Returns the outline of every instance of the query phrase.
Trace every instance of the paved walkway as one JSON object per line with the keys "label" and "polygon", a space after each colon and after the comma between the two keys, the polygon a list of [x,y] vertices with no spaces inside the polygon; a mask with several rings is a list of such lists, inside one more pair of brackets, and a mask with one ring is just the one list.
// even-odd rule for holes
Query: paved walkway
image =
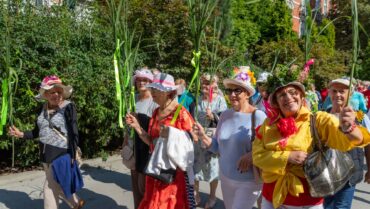
{"label": "paved walkway", "polygon": [[[86,205],[84,209],[133,209],[133,199],[131,191],[129,171],[121,163],[120,156],[111,156],[107,162],[103,162],[99,159],[88,160],[82,169],[85,182],[85,188],[79,193],[81,197],[87,201]],[[43,171],[31,171],[18,174],[4,175],[0,177],[0,209],[43,209],[42,188],[44,180],[44,175]],[[353,209],[370,209],[370,185],[365,184],[361,184],[357,186],[353,207]],[[203,203],[207,198],[208,185],[201,183],[201,188]],[[215,209],[223,209],[222,196],[219,187],[217,192],[218,202]],[[60,209],[69,209],[64,203]]]}

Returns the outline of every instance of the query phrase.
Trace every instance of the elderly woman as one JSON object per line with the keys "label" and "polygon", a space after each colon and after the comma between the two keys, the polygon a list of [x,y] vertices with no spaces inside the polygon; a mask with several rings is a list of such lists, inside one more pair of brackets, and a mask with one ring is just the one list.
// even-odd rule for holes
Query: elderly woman
{"label": "elderly woman", "polygon": [[[37,113],[35,128],[31,131],[27,131],[23,132],[14,126],[9,128],[9,134],[18,138],[28,139],[39,138],[40,152],[40,159],[43,165],[46,175],[46,179],[44,185],[44,209],[57,209],[59,204],[59,200],[64,199],[71,209],[78,209],[83,207],[84,201],[74,193],[81,189],[83,185],[82,178],[76,160],[76,153],[79,137],[77,123],[76,109],[74,104],[66,99],[72,94],[72,87],[63,85],[61,79],[56,76],[47,76],[42,81],[38,97],[47,101]],[[68,173],[73,175],[66,175]]]}
{"label": "elderly woman", "polygon": [[[201,85],[201,95],[199,99],[198,108],[197,120],[202,126],[208,130],[208,136],[213,138],[214,131],[216,127],[219,120],[219,116],[223,111],[227,109],[227,104],[222,94],[221,96],[217,83],[219,78],[215,75],[211,76],[211,75],[206,73],[200,77]],[[210,152],[206,149],[204,149],[202,143],[194,143],[195,156],[194,169],[195,173],[195,198],[197,206],[201,203],[199,192],[199,181],[205,181],[210,183],[210,196],[205,206],[206,209],[213,208],[216,203],[216,191],[218,183],[219,170],[218,159],[218,155],[214,153]]]}
{"label": "elderly woman", "polygon": [[269,95],[265,86],[268,76],[272,74],[268,73],[269,72],[263,72],[258,76],[257,83],[257,88],[259,95],[253,102],[253,105],[258,109],[266,113],[266,106],[268,106],[268,99]]}
{"label": "elderly woman", "polygon": [[[193,188],[190,184],[189,179],[193,173],[192,169],[193,165],[194,153],[192,143],[189,138],[180,136],[189,136],[186,132],[190,131],[193,125],[193,119],[188,111],[182,106],[176,119],[174,119],[176,111],[178,107],[177,94],[177,88],[171,75],[163,73],[155,75],[152,83],[145,87],[150,88],[153,99],[159,106],[153,113],[149,126],[148,132],[143,129],[133,115],[127,114],[126,119],[126,123],[130,126],[135,129],[141,140],[150,146],[150,150],[152,154],[148,167],[158,166],[160,163],[160,170],[168,164],[175,165],[175,174],[172,182],[169,183],[150,176],[146,176],[146,185],[144,197],[140,204],[139,209],[156,209],[160,208],[173,209],[185,209],[194,208],[194,199]],[[173,144],[176,149],[163,149],[160,157],[156,151],[159,145],[161,139],[167,140],[160,145],[165,144]],[[188,139],[192,147],[179,147],[178,144],[185,144]],[[172,137],[172,131],[177,132],[179,137]],[[174,157],[168,152],[176,152]],[[153,165],[152,162],[161,162]],[[150,170],[147,167],[146,173]],[[169,163],[167,159],[171,159]]]}
{"label": "elderly woman", "polygon": [[[268,82],[268,89],[270,93],[270,104],[274,108],[275,114],[268,118],[258,130],[256,134],[257,138],[253,144],[253,163],[262,170],[263,185],[262,194],[263,198],[262,203],[262,209],[283,208],[323,208],[323,198],[315,198],[310,195],[309,190],[308,183],[304,176],[303,167],[304,162],[308,154],[313,151],[312,144],[312,139],[310,129],[310,118],[311,112],[304,106],[305,90],[303,85],[295,80],[294,75],[298,74],[282,68],[276,72],[276,75],[269,77]],[[349,107],[344,107],[341,112],[338,119],[325,112],[317,112],[315,122],[316,128],[320,137],[327,146],[344,151],[350,150],[354,147],[369,143],[370,139],[369,134],[366,129],[355,125],[355,112]]]}
{"label": "elderly woman", "polygon": [[[136,91],[138,92],[135,99],[136,104],[135,107],[135,112],[139,123],[142,128],[146,131],[148,130],[149,122],[152,116],[153,111],[159,106],[153,101],[150,90],[145,86],[149,84],[153,81],[153,75],[151,71],[146,68],[142,68],[142,69],[135,71],[134,79]],[[145,189],[145,176],[144,171],[147,164],[149,160],[149,146],[140,139],[139,135],[135,133],[134,147],[135,165],[135,169],[131,169],[131,175],[132,185],[134,200],[135,209],[137,209],[144,195]]]}
{"label": "elderly woman", "polygon": [[232,108],[225,111],[221,114],[217,127],[215,135],[212,137],[207,136],[201,124],[197,123],[193,128],[195,133],[209,151],[219,154],[219,159],[221,188],[226,209],[241,209],[252,208],[256,201],[260,193],[261,187],[255,180],[254,173],[252,167],[252,143],[254,130],[254,126],[259,126],[266,118],[266,114],[249,104],[250,95],[254,95],[255,91],[252,85],[256,82],[253,73],[245,66],[239,68],[234,69],[232,79],[225,79],[223,82],[226,88],[225,91],[229,98]]}
{"label": "elderly woman", "polygon": [[[352,159],[355,165],[355,172],[347,183],[342,189],[332,196],[325,197],[324,205],[325,209],[345,208],[350,209],[354,195],[356,184],[361,182],[363,179],[364,155],[365,157],[364,148],[355,148],[348,152]],[[329,84],[329,95],[332,102],[332,107],[326,111],[338,117],[339,117],[341,111],[346,105],[348,98],[350,80],[343,78],[332,80]],[[370,119],[361,111],[356,112],[356,124],[360,125],[367,128],[370,132]],[[365,182],[370,183],[370,178],[369,174],[370,168],[370,145],[367,145],[365,148],[367,154],[366,158],[368,171],[365,177]]]}

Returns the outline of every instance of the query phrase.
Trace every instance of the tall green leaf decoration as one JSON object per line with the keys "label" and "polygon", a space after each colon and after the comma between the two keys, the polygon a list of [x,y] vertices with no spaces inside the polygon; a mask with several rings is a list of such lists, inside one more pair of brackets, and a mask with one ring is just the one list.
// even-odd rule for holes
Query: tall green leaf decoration
{"label": "tall green leaf decoration", "polygon": [[[133,78],[133,73],[136,66],[138,52],[140,40],[134,46],[134,38],[136,37],[136,33],[135,29],[131,29],[128,24],[129,2],[128,0],[115,1],[113,0],[107,0],[108,5],[111,17],[111,23],[113,28],[116,45],[114,54],[113,55],[113,62],[115,79],[116,93],[116,97],[118,104],[118,121],[120,129],[125,127],[123,118],[127,112],[135,112],[135,94]],[[132,130],[130,134],[134,134]]]}
{"label": "tall green leaf decoration", "polygon": [[[359,30],[358,15],[357,0],[352,0],[351,5],[352,28],[353,43],[352,50],[352,64],[350,76],[350,86],[352,86],[353,80],[354,72],[356,69],[359,53]],[[352,89],[351,87],[348,93],[348,99],[352,93]],[[349,99],[347,101],[347,107],[349,104]]]}
{"label": "tall green leaf decoration", "polygon": [[[208,21],[212,14],[216,6],[217,6],[218,0],[187,0],[188,10],[189,10],[190,26],[190,31],[193,44],[193,57],[190,64],[194,67],[194,72],[190,83],[188,86],[188,90],[186,90],[184,94],[188,93],[195,81],[196,86],[195,99],[197,105],[198,100],[200,85],[199,75],[200,71],[200,67],[201,53],[200,49],[201,47],[201,41],[204,36],[204,30],[206,26]],[[183,103],[184,99],[183,98],[176,111],[172,120],[170,121],[173,125],[177,118]],[[196,117],[198,111],[196,104],[195,117]]]}
{"label": "tall green leaf decoration", "polygon": [[[5,25],[5,37],[2,44],[5,48],[5,53],[2,57],[4,65],[3,68],[0,68],[2,72],[0,73],[1,91],[1,99],[0,132],[0,136],[4,134],[4,128],[9,120],[10,125],[13,125],[13,96],[17,89],[18,79],[17,71],[12,67],[14,58],[12,60],[10,49],[11,51],[11,46],[10,25],[11,23],[8,17],[6,12],[3,13],[3,18]],[[15,148],[14,141],[14,136],[12,139],[12,167],[14,167]],[[20,59],[19,64],[19,68],[22,68],[22,62]]]}

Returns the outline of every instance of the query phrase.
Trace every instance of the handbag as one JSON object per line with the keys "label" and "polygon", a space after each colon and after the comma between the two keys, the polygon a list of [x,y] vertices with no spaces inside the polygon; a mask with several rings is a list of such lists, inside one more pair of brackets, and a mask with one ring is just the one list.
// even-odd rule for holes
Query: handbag
{"label": "handbag", "polygon": [[[149,165],[152,161],[155,161],[155,159],[151,159],[155,157],[154,153],[155,151],[155,149],[151,155],[150,154],[149,160],[144,170],[144,174],[146,174],[146,175],[161,181],[162,182],[168,184],[172,183],[174,181],[176,173],[176,169],[171,169],[173,168],[168,169],[164,169],[160,168],[160,170],[159,174],[150,169],[148,169]],[[164,139],[160,137],[160,138],[155,139],[154,142],[157,145],[155,146],[160,146],[159,144],[163,143],[167,143],[164,141],[169,139]],[[162,145],[165,146],[167,145]]]}
{"label": "handbag", "polygon": [[123,143],[121,152],[122,162],[127,168],[131,170],[135,170],[135,166],[136,160],[135,162],[134,147],[134,140],[132,140],[128,134],[127,135],[124,140]]}
{"label": "handbag", "polygon": [[355,168],[353,161],[351,157],[348,153],[333,149],[323,145],[319,136],[315,124],[316,116],[311,114],[310,124],[311,134],[313,138],[313,144],[314,148],[312,153],[309,154],[307,158],[303,167],[304,173],[305,176],[309,185],[309,190],[312,197],[323,197],[333,195],[343,188],[349,180],[354,172]]}
{"label": "handbag", "polygon": [[164,183],[169,184],[173,182],[175,178],[176,172],[176,170],[174,169],[160,169],[160,174],[153,173],[149,172],[148,173],[146,168],[144,173],[148,176],[150,176],[158,180],[159,180]]}

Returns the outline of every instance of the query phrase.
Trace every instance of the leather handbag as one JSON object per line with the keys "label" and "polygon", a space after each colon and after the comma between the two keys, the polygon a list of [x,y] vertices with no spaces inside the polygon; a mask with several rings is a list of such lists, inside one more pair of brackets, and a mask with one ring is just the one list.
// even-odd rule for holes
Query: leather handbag
{"label": "leather handbag", "polygon": [[323,197],[335,194],[344,187],[351,177],[355,170],[355,166],[351,157],[348,153],[333,149],[323,145],[319,136],[315,124],[316,116],[311,114],[310,124],[311,134],[313,138],[313,144],[314,148],[312,153],[309,154],[307,158],[303,167],[304,173],[309,185],[309,190],[312,197]]}
{"label": "leather handbag", "polygon": [[160,170],[160,174],[157,174],[149,172],[145,169],[145,174],[148,176],[150,176],[158,180],[159,180],[164,183],[169,184],[173,182],[175,178],[176,170],[174,169],[162,169]]}

